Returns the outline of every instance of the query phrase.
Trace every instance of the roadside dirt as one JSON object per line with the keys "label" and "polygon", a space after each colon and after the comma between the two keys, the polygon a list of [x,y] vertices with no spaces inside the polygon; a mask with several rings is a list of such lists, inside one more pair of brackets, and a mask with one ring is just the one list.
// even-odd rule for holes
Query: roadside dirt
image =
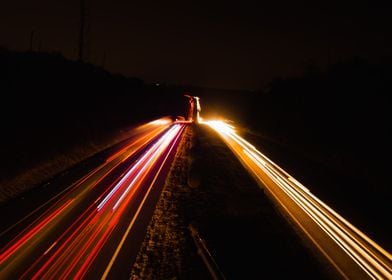
{"label": "roadside dirt", "polygon": [[196,125],[187,128],[168,177],[162,194],[159,200],[144,241],[132,270],[131,279],[208,279],[212,278],[196,248],[188,227],[191,223],[204,241],[211,255],[226,279],[334,279],[333,274],[304,243],[266,195],[231,152],[215,133],[206,127]]}

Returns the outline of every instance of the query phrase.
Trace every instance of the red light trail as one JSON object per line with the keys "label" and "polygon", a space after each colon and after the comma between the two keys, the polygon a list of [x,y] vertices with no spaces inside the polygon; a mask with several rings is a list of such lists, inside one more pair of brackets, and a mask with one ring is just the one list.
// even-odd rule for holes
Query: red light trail
{"label": "red light trail", "polygon": [[[128,236],[130,229],[138,215],[164,165],[178,143],[186,124],[182,123],[173,123],[167,119],[159,119],[138,128],[136,136],[125,146],[107,157],[106,161],[54,198],[50,207],[15,237],[1,250],[0,259],[0,279],[12,277],[27,279],[58,279],[81,278],[94,266],[101,265],[97,260],[104,248],[112,254],[111,258],[103,256],[106,261],[104,275],[108,275],[122,245],[124,236]],[[125,164],[129,164],[120,176],[113,176],[113,172]],[[108,240],[118,240],[118,244],[114,244]],[[114,239],[113,234],[118,235]],[[14,229],[10,229],[2,234]]]}

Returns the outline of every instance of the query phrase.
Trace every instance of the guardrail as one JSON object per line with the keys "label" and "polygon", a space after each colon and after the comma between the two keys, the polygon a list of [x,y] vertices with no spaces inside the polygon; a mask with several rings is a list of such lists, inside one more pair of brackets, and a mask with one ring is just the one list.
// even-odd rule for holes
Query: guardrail
{"label": "guardrail", "polygon": [[197,252],[201,257],[209,272],[214,280],[224,280],[226,279],[212,256],[209,251],[204,240],[201,238],[198,232],[195,227],[191,224],[189,224],[188,228],[197,248]]}

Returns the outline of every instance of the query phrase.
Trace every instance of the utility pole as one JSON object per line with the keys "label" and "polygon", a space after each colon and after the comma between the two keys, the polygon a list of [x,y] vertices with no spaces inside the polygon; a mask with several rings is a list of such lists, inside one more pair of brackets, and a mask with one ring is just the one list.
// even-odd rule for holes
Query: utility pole
{"label": "utility pole", "polygon": [[78,60],[79,62],[83,62],[84,61],[84,57],[85,37],[85,26],[86,6],[86,0],[80,0],[80,26],[79,33]]}

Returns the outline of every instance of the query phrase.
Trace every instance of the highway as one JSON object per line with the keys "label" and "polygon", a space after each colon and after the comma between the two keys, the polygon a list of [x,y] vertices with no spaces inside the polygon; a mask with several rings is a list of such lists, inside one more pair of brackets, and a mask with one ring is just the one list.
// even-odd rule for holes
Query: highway
{"label": "highway", "polygon": [[235,127],[223,121],[215,120],[205,120],[200,122],[216,131],[244,166],[279,207],[294,223],[310,242],[314,244],[321,253],[343,279],[392,279],[392,254],[384,249],[314,195],[308,189],[259,151],[251,144],[237,134]]}
{"label": "highway", "polygon": [[165,117],[137,127],[137,136],[107,157],[104,162],[58,194],[26,217],[15,223],[0,233],[2,247],[0,253],[0,279],[71,279],[90,278],[94,279],[119,278],[127,278],[131,265],[130,259],[135,258],[142,240],[157,198],[162,187],[186,123],[173,122]]}

